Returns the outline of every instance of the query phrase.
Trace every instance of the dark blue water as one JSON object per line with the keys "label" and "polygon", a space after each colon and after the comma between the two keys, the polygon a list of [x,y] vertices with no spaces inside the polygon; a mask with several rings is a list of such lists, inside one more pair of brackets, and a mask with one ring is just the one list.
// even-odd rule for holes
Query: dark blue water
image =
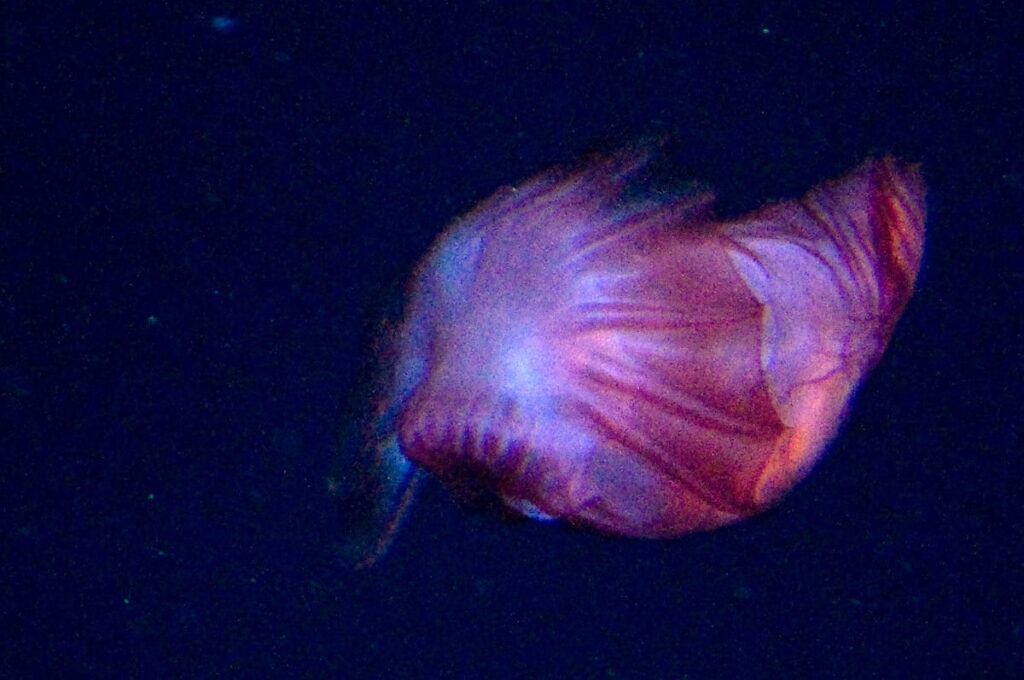
{"label": "dark blue water", "polygon": [[[1013,2],[873,9],[859,2],[792,8],[792,3],[536,4],[477,2],[371,8],[368,3],[155,4],[12,3],[3,11],[0,107],[0,585],[0,674],[5,677],[674,678],[1019,678],[1024,671],[1024,513],[1020,508],[1024,153],[1020,78],[1022,11]],[[404,275],[444,225],[496,188],[611,140],[671,133],[671,174],[714,184],[728,213],[794,194],[876,152],[921,160],[931,188],[927,252],[918,292],[825,461],[778,509],[736,527],[668,542],[624,541],[464,511],[438,486],[428,484],[389,556],[376,569],[352,573],[336,564],[339,518],[325,486],[339,434],[352,418],[361,358],[389,286]]]}

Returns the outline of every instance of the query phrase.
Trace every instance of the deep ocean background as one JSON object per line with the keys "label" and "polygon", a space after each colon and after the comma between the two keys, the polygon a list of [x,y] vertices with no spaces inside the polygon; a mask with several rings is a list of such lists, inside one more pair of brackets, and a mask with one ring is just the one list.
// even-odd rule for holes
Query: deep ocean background
{"label": "deep ocean background", "polygon": [[[0,11],[0,518],[0,678],[1015,678],[1024,677],[1024,453],[1021,443],[1024,180],[1024,11],[1019,3],[710,3],[28,2],[9,0]],[[405,274],[446,223],[498,188],[610,140],[671,132],[674,171],[714,184],[726,214],[799,193],[874,153],[889,151],[922,162],[930,186],[927,254],[918,289],[883,361],[861,390],[846,426],[815,473],[773,512],[731,528],[668,542],[620,540],[463,510],[437,485],[428,485],[388,558],[372,569],[352,573],[337,563],[338,515],[325,484],[377,311],[389,286]]]}

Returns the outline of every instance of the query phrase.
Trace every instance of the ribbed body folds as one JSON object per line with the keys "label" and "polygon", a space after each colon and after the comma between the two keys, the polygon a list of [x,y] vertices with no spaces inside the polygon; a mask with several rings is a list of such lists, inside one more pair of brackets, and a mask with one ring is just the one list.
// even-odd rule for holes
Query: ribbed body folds
{"label": "ribbed body folds", "polygon": [[448,482],[484,485],[515,511],[536,518],[558,518],[611,533],[647,537],[669,537],[730,523],[771,506],[808,473],[835,432],[854,389],[879,358],[912,291],[923,250],[925,189],[917,168],[890,157],[868,160],[843,178],[814,187],[802,200],[772,204],[735,220],[716,220],[711,192],[693,189],[675,197],[629,202],[622,196],[649,159],[643,148],[593,158],[572,172],[554,170],[500,191],[446,230],[413,276],[407,312],[395,332],[393,381],[381,400],[402,455]]}

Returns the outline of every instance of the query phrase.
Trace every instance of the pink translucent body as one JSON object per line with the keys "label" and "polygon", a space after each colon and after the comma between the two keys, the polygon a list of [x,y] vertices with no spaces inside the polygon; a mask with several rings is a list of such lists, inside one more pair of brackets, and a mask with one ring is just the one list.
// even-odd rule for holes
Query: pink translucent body
{"label": "pink translucent body", "polygon": [[771,506],[808,473],[835,432],[853,391],[879,358],[912,291],[923,252],[925,188],[916,168],[889,157],[869,160],[843,178],[817,186],[801,200],[772,204],[735,220],[716,220],[711,192],[693,192],[668,200],[636,204],[621,199],[627,182],[648,160],[645,150],[632,150],[593,160],[571,173],[551,171],[499,192],[447,229],[414,273],[408,310],[395,332],[392,381],[381,407],[391,413],[395,446],[402,456],[451,483],[485,485],[518,513],[539,518],[558,518],[618,535],[668,537],[730,523]]}

